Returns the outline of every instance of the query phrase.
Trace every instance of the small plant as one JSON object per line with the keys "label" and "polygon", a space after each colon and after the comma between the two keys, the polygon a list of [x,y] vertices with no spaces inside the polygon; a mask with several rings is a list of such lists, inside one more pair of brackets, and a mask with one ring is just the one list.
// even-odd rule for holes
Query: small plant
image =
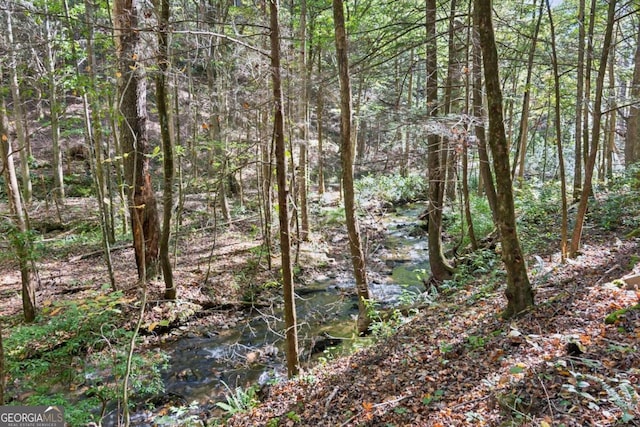
{"label": "small plant", "polygon": [[466,338],[468,345],[472,351],[483,347],[486,343],[486,341],[484,337],[480,336],[471,335]]}
{"label": "small plant", "polygon": [[294,422],[299,422],[301,421],[301,417],[296,413],[293,411],[289,411],[286,415],[288,419]]}
{"label": "small plant", "polygon": [[256,406],[258,402],[256,395],[256,387],[250,387],[245,390],[237,386],[235,390],[231,390],[227,384],[223,382],[224,385],[228,392],[225,397],[227,402],[217,402],[215,405],[224,410],[229,416],[248,411]]}

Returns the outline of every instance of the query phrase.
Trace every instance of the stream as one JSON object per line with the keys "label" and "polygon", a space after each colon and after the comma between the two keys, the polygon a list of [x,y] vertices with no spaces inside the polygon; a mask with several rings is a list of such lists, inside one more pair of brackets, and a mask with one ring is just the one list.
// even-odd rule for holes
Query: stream
{"label": "stream", "polygon": [[[286,377],[283,324],[280,308],[267,307],[235,312],[233,321],[228,328],[204,333],[200,336],[187,335],[167,344],[163,349],[170,357],[169,368],[164,374],[165,394],[178,397],[187,404],[196,401],[215,412],[214,402],[225,401],[225,395],[237,387],[245,388],[252,384],[264,385],[270,381]],[[358,311],[353,279],[349,271],[330,272],[312,284],[298,287],[296,291],[296,306],[299,329],[299,346],[303,365],[309,366],[322,357],[329,358],[356,345],[359,338],[354,335],[355,321]],[[407,292],[418,294],[424,291],[424,286],[417,271],[429,271],[426,234],[414,232],[420,223],[418,216],[424,209],[423,203],[400,207],[398,211],[379,218],[387,233],[384,243],[369,256],[376,259],[378,267],[370,276],[370,288],[373,297],[383,308],[399,304]],[[136,424],[145,425],[141,418]]]}

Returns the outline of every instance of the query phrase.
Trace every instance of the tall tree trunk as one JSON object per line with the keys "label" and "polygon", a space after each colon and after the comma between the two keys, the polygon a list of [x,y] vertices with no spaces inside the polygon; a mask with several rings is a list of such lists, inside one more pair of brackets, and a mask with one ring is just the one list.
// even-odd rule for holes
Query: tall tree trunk
{"label": "tall tree trunk", "polygon": [[274,117],[274,131],[277,181],[278,185],[278,193],[281,257],[282,266],[286,339],[287,370],[290,378],[298,374],[299,370],[297,330],[294,287],[291,258],[291,240],[289,228],[289,213],[287,195],[287,181],[284,130],[284,116],[283,111],[284,101],[282,92],[280,54],[280,34],[278,14],[279,10],[278,0],[270,0],[270,19],[271,67],[273,86],[273,94],[275,106]]}
{"label": "tall tree trunk", "polygon": [[58,90],[55,75],[55,69],[56,57],[54,51],[54,40],[55,36],[52,27],[51,19],[49,15],[47,3],[45,1],[45,27],[47,44],[45,43],[46,54],[45,57],[45,63],[47,70],[47,77],[49,89],[49,96],[50,116],[52,136],[52,150],[53,158],[52,164],[54,191],[54,195],[59,201],[63,202],[65,197],[63,174],[63,168],[60,141],[60,128],[59,124],[60,110],[60,103],[58,99]]}
{"label": "tall tree trunk", "polygon": [[576,95],[575,118],[574,174],[572,198],[574,202],[578,200],[581,192],[582,178],[582,148],[583,144],[582,139],[583,135],[582,124],[583,109],[586,108],[584,97],[584,78],[585,36],[585,0],[579,0],[578,19],[578,28],[579,32],[578,39],[578,55],[576,69]]}
{"label": "tall tree trunk", "polygon": [[509,165],[509,151],[503,121],[502,98],[499,76],[498,58],[491,15],[491,0],[474,0],[474,21],[479,33],[482,50],[485,80],[488,104],[489,122],[489,142],[493,157],[497,188],[497,217],[502,246],[502,259],[507,272],[507,288],[505,294],[507,298],[507,306],[502,315],[507,318],[517,314],[534,304],[533,292],[528,278],[526,265],[517,235],[511,175]]}
{"label": "tall tree trunk", "polygon": [[146,75],[143,64],[138,61],[142,54],[141,37],[139,27],[139,7],[136,0],[115,0],[113,18],[115,23],[119,74],[118,78],[119,112],[122,118],[120,129],[120,141],[123,151],[126,181],[128,189],[133,240],[139,279],[155,277],[158,272],[158,249],[160,228],[155,196],[152,188],[149,155],[151,151],[149,145],[147,128]]}
{"label": "tall tree trunk", "polygon": [[569,256],[572,258],[576,257],[579,250],[584,222],[588,205],[588,199],[592,189],[592,183],[594,170],[598,151],[602,113],[601,109],[602,105],[602,96],[607,66],[607,61],[611,45],[615,14],[616,0],[611,0],[608,7],[607,22],[598,72],[596,80],[596,89],[593,113],[593,125],[591,133],[591,141],[588,159],[585,168],[584,181],[570,246]]}
{"label": "tall tree trunk", "polygon": [[628,168],[633,164],[640,160],[640,22],[638,26],[637,42],[634,59],[634,70],[631,85],[630,95],[632,102],[627,123],[627,131],[625,139],[625,146],[624,150],[625,156],[625,167]]}
{"label": "tall tree trunk", "polygon": [[536,46],[541,22],[543,14],[544,0],[541,0],[536,23],[532,37],[528,58],[526,79],[525,83],[521,116],[517,149],[519,152],[519,161],[514,159],[514,166],[518,163],[518,178],[524,180],[525,164],[527,147],[529,123],[530,98],[532,73]]}
{"label": "tall tree trunk", "polygon": [[333,0],[333,8],[335,39],[340,87],[340,108],[341,112],[340,129],[340,137],[342,176],[342,185],[344,200],[346,222],[349,239],[349,243],[358,299],[359,314],[357,324],[358,334],[365,334],[371,322],[367,314],[366,303],[370,298],[366,269],[365,259],[361,241],[355,203],[354,176],[354,135],[352,135],[352,110],[351,87],[349,69],[347,38],[345,25],[343,0]]}
{"label": "tall tree trunk", "polygon": [[320,46],[318,49],[318,65],[317,69],[320,82],[318,90],[316,104],[317,126],[318,150],[318,191],[320,195],[324,194],[325,190],[324,165],[324,152],[323,145],[324,135],[323,131],[324,101],[324,85],[322,77],[322,50]]}
{"label": "tall tree trunk", "polygon": [[[444,91],[444,113],[445,117],[451,113],[460,114],[460,95],[462,84],[461,79],[463,66],[460,56],[460,42],[456,42],[462,35],[462,24],[456,19],[457,1],[451,0],[448,33],[448,55],[446,81]],[[448,136],[443,136],[442,159],[443,175],[445,175],[445,192],[447,200],[453,202],[456,198],[457,167],[458,161],[457,154],[454,146],[456,142],[451,140]]]}
{"label": "tall tree trunk", "polygon": [[299,210],[300,214],[300,239],[306,241],[309,239],[309,230],[308,187],[308,157],[309,135],[309,80],[310,72],[307,66],[307,7],[306,0],[300,0],[300,42],[301,46],[300,53],[300,73],[302,81],[301,84],[301,97],[299,105],[301,142],[299,152],[298,177]]}
{"label": "tall tree trunk", "polygon": [[472,39],[473,46],[472,50],[473,100],[474,132],[477,140],[478,150],[480,180],[483,186],[493,217],[494,223],[498,224],[495,214],[497,211],[497,199],[494,182],[487,150],[486,133],[484,122],[483,99],[482,76],[482,55],[478,33],[475,29]]}
{"label": "tall tree trunk", "polygon": [[[33,249],[31,245],[30,231],[21,198],[14,162],[14,153],[9,138],[6,117],[6,106],[4,98],[0,96],[0,143],[4,176],[5,188],[8,199],[9,210],[15,229],[12,233],[12,242],[17,254],[21,277],[21,288],[23,311],[25,322],[34,322],[36,315],[36,303],[33,262],[31,258]],[[2,76],[2,71],[0,67],[0,76]]]}
{"label": "tall tree trunk", "polygon": [[[428,175],[429,179],[428,234],[429,259],[432,279],[438,283],[451,278],[453,269],[446,260],[442,248],[442,216],[444,188],[444,166],[441,157],[443,149],[441,136],[435,133],[431,133],[427,137],[428,146],[427,151]],[[426,85],[426,100],[429,111],[428,115],[434,118],[438,117],[437,51],[436,34],[436,0],[426,0],[426,74],[427,78]]]}
{"label": "tall tree trunk", "polygon": [[550,26],[552,54],[552,60],[554,79],[555,103],[555,108],[554,125],[556,133],[556,142],[558,153],[558,159],[561,189],[562,211],[561,236],[561,259],[564,264],[566,258],[567,252],[568,220],[567,215],[567,196],[565,170],[561,129],[561,105],[560,82],[556,44],[555,28],[553,20],[551,8],[549,0],[546,0],[548,14]]}
{"label": "tall tree trunk", "polygon": [[6,37],[9,56],[10,86],[13,102],[13,112],[19,148],[18,146],[22,184],[22,194],[24,202],[28,204],[32,201],[32,183],[30,175],[29,156],[29,150],[27,136],[27,132],[25,128],[25,117],[24,108],[22,102],[18,77],[18,68],[16,52],[19,48],[14,41],[12,12],[9,8],[5,10],[7,19],[6,32]]}
{"label": "tall tree trunk", "polygon": [[159,245],[159,260],[165,284],[165,298],[171,300],[177,299],[177,290],[173,278],[172,266],[169,255],[169,243],[171,232],[171,221],[173,206],[173,186],[175,167],[174,168],[173,142],[169,127],[167,84],[167,71],[169,66],[168,47],[170,8],[170,0],[160,0],[155,3],[159,18],[157,37],[158,41],[158,49],[157,60],[159,69],[155,79],[157,104],[163,151],[163,172],[164,176],[163,187],[163,222]]}
{"label": "tall tree trunk", "polygon": [[589,153],[590,122],[591,110],[590,106],[591,92],[591,80],[592,66],[594,55],[594,48],[593,44],[595,23],[596,17],[595,13],[596,9],[596,0],[592,0],[591,3],[589,17],[589,25],[587,33],[587,43],[585,55],[586,61],[584,69],[585,73],[584,80],[584,85],[582,107],[582,117],[583,121],[582,130],[582,147],[581,151],[582,155],[582,162],[586,171]]}
{"label": "tall tree trunk", "polygon": [[[100,125],[94,126],[92,116],[90,104],[87,91],[82,92],[84,122],[85,130],[84,128],[85,143],[91,154],[87,160],[89,164],[94,181],[102,234],[101,238],[103,247],[108,276],[113,290],[117,290],[110,250],[110,224],[114,224],[110,219],[109,211],[112,209],[107,202],[106,188],[103,184],[102,167],[103,157],[101,143],[101,129]],[[81,82],[80,62],[75,59],[77,57],[75,40],[71,36],[71,54],[76,65],[74,69],[77,80]],[[64,8],[67,27],[69,34],[73,34],[73,29],[70,16],[68,0],[64,0]],[[88,54],[90,67],[94,64],[93,58],[91,30],[89,30],[89,37],[87,37]],[[85,11],[91,16],[92,11],[90,6]],[[91,87],[95,88],[93,79],[90,75]],[[93,133],[97,127],[99,134]],[[98,145],[93,145],[95,140]],[[93,21],[87,20],[88,24]],[[95,93],[91,96],[96,97]]]}

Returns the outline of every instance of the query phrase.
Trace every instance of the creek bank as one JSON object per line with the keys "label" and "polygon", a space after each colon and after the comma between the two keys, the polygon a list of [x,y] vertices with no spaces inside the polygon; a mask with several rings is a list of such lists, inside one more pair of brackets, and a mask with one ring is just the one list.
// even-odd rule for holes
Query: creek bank
{"label": "creek bank", "polygon": [[[167,395],[175,397],[171,401],[198,402],[198,410],[205,410],[213,416],[222,415],[214,402],[224,401],[224,396],[237,387],[245,388],[253,384],[264,385],[286,377],[284,360],[281,307],[281,297],[277,289],[263,289],[256,300],[259,304],[241,309],[237,306],[222,314],[220,327],[208,330],[206,326],[190,327],[187,322],[172,332],[173,337],[160,344],[160,348],[170,356],[169,368],[163,375]],[[329,248],[347,243],[346,234],[338,231],[326,238],[332,243],[323,247],[322,251],[309,254],[303,251],[302,257],[315,256],[315,264],[307,263],[296,279],[307,278],[296,290],[296,305],[298,317],[301,360],[305,366],[311,366],[319,360],[325,360],[364,344],[354,333],[357,304],[346,248],[335,250]],[[376,238],[369,241],[375,246],[369,248],[369,278],[372,295],[382,308],[395,306],[417,296],[423,289],[422,276],[428,268],[427,244],[425,239],[412,231],[419,226],[418,213],[424,208],[420,205],[411,205],[391,214],[370,217],[363,228],[374,231]],[[146,425],[141,419],[137,425]],[[140,416],[150,422],[152,418]]]}

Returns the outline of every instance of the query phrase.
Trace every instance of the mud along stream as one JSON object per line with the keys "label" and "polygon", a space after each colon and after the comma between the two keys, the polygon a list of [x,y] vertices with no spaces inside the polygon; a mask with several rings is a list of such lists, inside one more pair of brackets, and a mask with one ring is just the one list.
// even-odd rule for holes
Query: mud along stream
{"label": "mud along stream", "polygon": [[[252,384],[263,384],[286,375],[281,301],[275,301],[271,307],[265,307],[233,313],[224,329],[189,333],[165,345],[163,349],[170,356],[169,367],[164,376],[166,394],[173,396],[186,403],[197,401],[202,405],[211,407],[215,401],[224,401],[225,394],[239,386],[244,388]],[[296,303],[302,364],[311,365],[320,357],[331,357],[335,353],[356,345],[358,338],[353,335],[357,304],[351,272],[337,269],[317,278],[313,284],[296,287]],[[382,307],[398,304],[406,293],[420,294],[424,289],[419,272],[428,269],[427,243],[425,233],[415,233],[420,224],[418,217],[425,205],[413,204],[379,218],[385,233],[384,242],[372,250],[368,263],[376,265],[369,277],[372,296]],[[338,244],[347,245],[346,235]]]}

